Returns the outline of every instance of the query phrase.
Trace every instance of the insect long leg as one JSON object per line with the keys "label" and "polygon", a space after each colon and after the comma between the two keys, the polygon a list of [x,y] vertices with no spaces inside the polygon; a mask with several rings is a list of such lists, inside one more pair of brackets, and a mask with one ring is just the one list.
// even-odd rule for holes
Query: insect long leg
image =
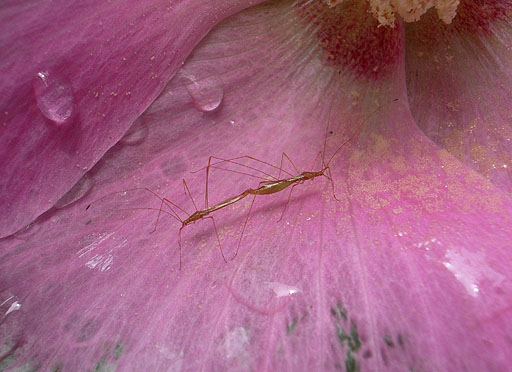
{"label": "insect long leg", "polygon": [[182,211],[183,213],[187,214],[189,213],[171,201],[165,198],[163,198],[157,194],[157,193],[150,189],[146,187],[140,189],[145,190],[149,192],[153,195],[160,200],[164,200],[164,199],[172,205],[176,207],[178,209]]}
{"label": "insect long leg", "polygon": [[221,253],[223,259],[226,264],[227,262],[227,261],[223,252],[222,247],[220,241],[220,239],[215,221],[213,216],[203,217],[211,219],[215,230],[219,247],[219,249]]}
{"label": "insect long leg", "polygon": [[[274,180],[278,179],[274,176],[255,167],[236,161],[240,159],[249,159],[258,163],[266,165],[277,170],[280,170],[280,167],[248,155],[237,157],[229,159],[220,158],[215,156],[211,156],[212,159],[219,160],[214,162],[210,163],[210,168],[221,169],[235,173],[243,174],[258,178],[263,179],[262,177],[251,174],[229,169],[219,167],[218,164],[229,163],[244,167],[245,168],[253,170],[261,174]],[[281,171],[291,177],[294,175],[284,170]],[[207,167],[204,167],[190,173],[195,173],[205,168]]]}
{"label": "insect long leg", "polygon": [[327,177],[330,181],[332,190],[333,196],[335,200],[340,201],[336,195],[335,190],[334,182],[333,181],[332,172],[330,167],[327,167],[326,169],[326,173],[328,169],[328,173]]}
{"label": "insect long leg", "polygon": [[[231,159],[225,159],[214,156],[210,156],[208,161],[208,165],[206,167],[206,174],[205,197],[205,209],[209,209],[209,180],[210,168],[222,170],[230,172],[249,176],[259,178],[257,179],[262,179],[261,176],[257,176],[253,174],[248,173],[230,169],[224,168],[217,166],[217,164],[224,163],[230,163],[245,167],[246,168],[258,171],[259,172],[272,178],[275,178],[267,173],[250,166],[244,164],[239,162],[233,161],[239,159],[246,157],[244,156]],[[212,164],[212,159],[219,160]],[[191,173],[195,173],[195,171]]]}
{"label": "insect long leg", "polygon": [[[315,157],[313,162],[310,168],[308,169],[314,169],[315,163],[316,163],[318,158],[323,154],[322,151],[320,151],[316,154],[318,155]],[[323,163],[322,166],[321,164],[322,168],[324,168]]]}
{"label": "insect long leg", "polygon": [[[289,162],[293,167],[297,174],[301,173],[300,172],[291,159],[284,151],[282,154],[281,160],[279,177],[280,179],[280,175],[283,164],[284,158],[288,159]],[[283,210],[280,217],[277,222],[281,221],[287,208],[294,188],[298,183],[292,186],[289,194],[288,197],[287,201]]]}
{"label": "insect long leg", "polygon": [[206,168],[206,177],[205,196],[205,209],[207,209],[209,208],[208,197],[208,189],[209,177],[209,173],[211,165],[212,156],[210,156],[208,162],[208,164]]}
{"label": "insect long leg", "polygon": [[[250,173],[220,167],[218,164],[229,163],[244,167],[258,172],[272,179],[277,180],[280,178],[282,171],[292,176],[292,174],[283,170],[283,158],[286,157],[298,173],[297,169],[287,154],[283,153],[281,160],[281,164],[279,168],[279,176],[276,178],[270,174],[259,169],[236,161],[237,160],[246,158],[269,166],[273,168],[277,168],[276,166],[250,156],[244,156],[228,159],[221,158],[214,156],[210,156],[208,162],[206,169],[205,205],[206,210],[209,208],[209,182],[210,168],[212,168],[250,176],[262,179],[261,177]],[[234,255],[231,260],[232,260],[237,256],[248,220],[255,201],[256,195],[255,194],[252,201],[241,232],[239,241]],[[219,235],[216,226],[213,216],[211,218],[215,228],[220,251],[225,262],[227,262],[224,255],[220,241]],[[260,186],[266,182],[267,180],[260,182]],[[211,163],[213,159],[215,162]]]}
{"label": "insect long leg", "polygon": [[236,257],[238,253],[243,237],[244,232],[250,216],[251,211],[253,207],[257,194],[254,194],[254,196],[249,209],[241,231],[240,238],[238,243],[237,248],[234,255],[231,260],[234,260]]}
{"label": "insect long leg", "polygon": [[[239,174],[252,177],[261,180],[265,180],[263,177],[248,173],[236,170],[225,168],[220,167],[213,165],[210,168],[221,170],[237,174]],[[273,176],[271,176],[273,180],[277,180],[278,179]]]}
{"label": "insect long leg", "polygon": [[198,209],[194,200],[192,196],[189,188],[187,184],[185,179],[183,179],[183,181],[185,192],[190,198],[193,204],[196,211],[198,211]]}
{"label": "insect long leg", "polygon": [[314,169],[314,166],[319,156],[321,156],[322,162],[321,166],[323,170],[324,168],[325,170],[325,174],[326,178],[328,178],[331,184],[334,199],[338,201],[340,200],[336,197],[333,179],[330,167],[324,163],[325,159],[324,158],[324,153],[321,151],[319,151],[310,169]]}
{"label": "insect long leg", "polygon": [[283,168],[283,164],[284,158],[288,159],[288,160],[293,167],[296,172],[296,174],[299,174],[300,172],[295,165],[289,156],[284,152],[282,154],[281,161],[279,169],[279,173],[278,178],[279,180],[281,177],[281,172],[284,171]]}
{"label": "insect long leg", "polygon": [[154,233],[157,229],[158,224],[159,220],[162,210],[163,206],[165,203],[164,199],[162,199],[161,202],[159,210],[155,224],[154,229],[153,228],[152,233]]}
{"label": "insect long leg", "polygon": [[182,225],[180,229],[179,230],[178,236],[179,250],[179,268],[181,271],[182,265],[182,252],[181,233],[185,225]]}
{"label": "insect long leg", "polygon": [[170,200],[166,198],[161,197],[149,188],[143,188],[152,194],[156,197],[161,200],[161,203],[158,215],[155,224],[155,226],[152,232],[155,232],[157,228],[160,216],[162,212],[162,208],[164,204],[171,210],[173,216],[182,223],[183,223],[183,221],[179,216],[175,209],[173,208],[178,208],[176,209],[180,210],[186,214],[188,214],[186,211]]}
{"label": "insect long leg", "polygon": [[[229,159],[224,159],[214,156],[210,156],[208,161],[208,165],[204,168],[197,170],[206,169],[206,179],[205,202],[205,209],[209,209],[209,191],[209,177],[210,173],[209,171],[211,168],[248,176],[260,179],[261,180],[266,180],[262,177],[253,174],[232,169],[224,168],[217,166],[217,164],[224,163],[230,163],[234,164],[253,170],[255,170],[275,180],[277,180],[275,177],[269,174],[254,167],[249,166],[245,164],[233,161],[233,159],[237,159],[246,157],[246,156]],[[212,159],[219,160],[219,161],[212,163]],[[190,173],[195,173],[198,171],[194,171]]]}
{"label": "insect long leg", "polygon": [[[209,189],[209,173],[211,165],[211,161],[215,158],[214,156],[210,156],[208,161],[208,165],[206,168],[206,176],[205,197],[205,209],[209,209],[208,187]],[[223,252],[222,246],[221,244],[219,235],[215,221],[213,216],[205,217],[207,218],[211,218],[216,234],[220,252],[225,263],[227,263],[227,261]]]}
{"label": "insect long leg", "polygon": [[292,193],[294,189],[298,184],[302,184],[304,182],[299,182],[301,183],[296,183],[291,187],[290,192],[288,196],[288,198],[284,208],[278,221],[276,222],[280,222],[282,219],[287,209]]}
{"label": "insect long leg", "polygon": [[152,232],[155,232],[157,228],[160,216],[163,211],[162,208],[164,204],[172,211],[172,215],[176,218],[182,223],[183,223],[183,221],[176,212],[173,207],[177,208],[188,214],[187,212],[186,212],[176,204],[174,203],[170,200],[166,198],[159,198],[161,199],[161,203],[155,226]]}

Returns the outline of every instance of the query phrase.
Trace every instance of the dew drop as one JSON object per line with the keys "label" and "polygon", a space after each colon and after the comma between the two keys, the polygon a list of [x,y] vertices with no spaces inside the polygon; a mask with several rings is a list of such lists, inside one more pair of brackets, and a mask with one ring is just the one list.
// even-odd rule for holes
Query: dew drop
{"label": "dew drop", "polygon": [[60,199],[56,202],[55,207],[58,208],[62,208],[67,206],[73,203],[82,198],[91,190],[94,185],[94,181],[90,178],[86,176],[84,176]]}
{"label": "dew drop", "polygon": [[72,86],[68,79],[56,73],[46,71],[44,72],[38,72],[33,84],[34,92],[38,106],[43,115],[59,126],[65,123],[72,115],[74,107],[74,95]]}
{"label": "dew drop", "polygon": [[297,287],[278,282],[267,282],[268,286],[272,289],[276,296],[277,297],[291,296],[292,295],[302,291]]}
{"label": "dew drop", "polygon": [[247,269],[245,273],[233,281],[229,289],[235,301],[246,307],[251,311],[268,315],[283,311],[302,289],[280,282],[264,280],[269,274]]}
{"label": "dew drop", "polygon": [[144,141],[144,140],[147,136],[149,131],[147,125],[137,125],[131,127],[120,141],[121,144],[126,145],[135,145],[139,144]]}
{"label": "dew drop", "polygon": [[212,112],[219,108],[222,102],[224,95],[224,91],[221,82],[216,78],[206,78],[198,81],[190,77],[187,78],[192,82],[185,87],[194,102],[194,106],[200,111],[205,112]]}

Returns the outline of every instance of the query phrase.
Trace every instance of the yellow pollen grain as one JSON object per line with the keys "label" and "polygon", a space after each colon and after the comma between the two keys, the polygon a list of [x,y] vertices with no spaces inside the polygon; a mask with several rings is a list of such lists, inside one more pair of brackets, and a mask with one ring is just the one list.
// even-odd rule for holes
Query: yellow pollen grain
{"label": "yellow pollen grain", "polygon": [[[461,0],[369,0],[372,15],[379,21],[380,26],[389,26],[394,27],[395,23],[395,14],[397,14],[407,22],[415,22],[432,7],[436,9],[438,17],[445,23],[450,24],[455,17],[457,8]],[[323,0],[329,7],[334,7],[340,4],[345,0]]]}

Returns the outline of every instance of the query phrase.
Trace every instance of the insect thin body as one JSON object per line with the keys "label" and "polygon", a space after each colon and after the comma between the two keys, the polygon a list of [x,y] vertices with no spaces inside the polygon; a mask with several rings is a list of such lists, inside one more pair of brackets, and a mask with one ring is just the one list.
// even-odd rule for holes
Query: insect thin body
{"label": "insect thin body", "polygon": [[[287,154],[283,152],[281,160],[281,166],[277,166],[247,155],[229,159],[224,159],[213,156],[210,156],[207,167],[200,169],[206,169],[205,209],[198,209],[185,180],[183,182],[186,193],[191,199],[196,211],[190,214],[169,199],[161,197],[148,188],[140,188],[131,190],[147,190],[162,201],[159,209],[151,208],[132,208],[135,209],[150,209],[159,211],[154,230],[156,230],[161,213],[167,214],[178,220],[181,224],[178,235],[180,262],[180,271],[182,266],[182,253],[181,232],[187,226],[200,220],[207,218],[211,219],[215,230],[220,251],[225,263],[227,261],[223,252],[214,218],[211,214],[217,211],[240,201],[249,195],[254,196],[244,223],[236,251],[232,259],[237,256],[243,236],[256,196],[261,195],[268,195],[278,193],[292,186],[287,202],[279,220],[281,220],[288,205],[294,187],[307,181],[323,176],[330,180],[334,198],[338,200],[335,194],[334,185],[330,168],[330,163],[338,153],[359,131],[364,124],[378,109],[377,109],[359,125],[358,129],[345,141],[339,146],[326,163],[324,159],[328,129],[327,129],[322,156],[322,169],[317,171],[307,171],[299,172]],[[273,180],[264,180],[260,182],[257,188],[249,188],[234,196],[212,206],[209,206],[208,195],[208,185],[209,173],[211,168],[223,170],[259,178],[261,177],[252,174],[219,167],[220,163],[232,163],[258,172],[269,177],[273,178]],[[242,158],[250,159],[279,170],[279,175],[277,178],[254,167],[238,162]],[[296,171],[295,175],[287,171],[283,170],[283,161],[286,157]],[[186,219],[182,219],[177,212],[178,210],[188,215]],[[280,178],[282,172],[290,176],[285,178]],[[171,211],[162,210],[164,203]],[[90,203],[86,209],[89,209]]]}

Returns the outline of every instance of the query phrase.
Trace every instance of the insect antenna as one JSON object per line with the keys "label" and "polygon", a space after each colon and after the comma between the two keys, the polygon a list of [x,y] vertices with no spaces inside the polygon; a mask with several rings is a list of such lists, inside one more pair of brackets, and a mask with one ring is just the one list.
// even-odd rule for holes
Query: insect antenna
{"label": "insect antenna", "polygon": [[[134,191],[146,191],[150,193],[161,201],[161,205],[159,209],[155,208],[137,208],[115,209],[118,210],[136,210],[140,209],[153,210],[159,211],[154,230],[155,231],[158,224],[159,219],[161,212],[169,215],[180,222],[183,223],[182,219],[179,215],[176,210],[182,211],[185,215],[189,215],[185,210],[173,202],[166,198],[162,198],[152,190],[146,187],[142,187],[140,188],[135,188],[118,191],[107,194],[97,199],[90,203],[86,206],[86,210],[89,210],[91,206],[92,206],[98,202],[103,200],[113,195],[122,195],[127,192]],[[162,208],[165,204],[170,211],[164,211]]]}
{"label": "insect antenna", "polygon": [[[291,177],[294,175],[286,171],[275,165],[247,155],[243,155],[245,156],[241,156],[229,159],[225,159],[214,156],[209,157],[217,161],[212,162],[207,166],[203,167],[191,172],[192,173],[196,173],[209,167],[215,169],[219,169],[235,173],[246,175],[264,180],[263,176],[276,180],[278,179],[269,173],[248,164],[243,163],[235,160],[244,159],[248,159],[258,163],[266,165],[277,170],[279,170]],[[222,163],[227,164],[234,164],[241,167],[256,171],[262,175],[260,176],[239,171],[233,169],[223,168],[217,165]]]}
{"label": "insect antenna", "polygon": [[[336,150],[329,159],[327,163],[324,164],[324,169],[328,168],[329,167],[331,162],[341,149],[357,135],[373,115],[378,112],[381,108],[382,107],[378,107],[372,112],[361,122],[351,136],[343,142]],[[324,144],[324,152],[325,150],[325,142]]]}
{"label": "insect antenna", "polygon": [[182,222],[181,220],[177,218],[174,214],[168,211],[162,210],[158,209],[160,208],[142,207],[136,207],[132,208],[123,208],[112,210],[115,211],[124,211],[143,210],[149,210],[158,211],[162,213],[166,214],[172,217],[177,220],[177,221]]}

